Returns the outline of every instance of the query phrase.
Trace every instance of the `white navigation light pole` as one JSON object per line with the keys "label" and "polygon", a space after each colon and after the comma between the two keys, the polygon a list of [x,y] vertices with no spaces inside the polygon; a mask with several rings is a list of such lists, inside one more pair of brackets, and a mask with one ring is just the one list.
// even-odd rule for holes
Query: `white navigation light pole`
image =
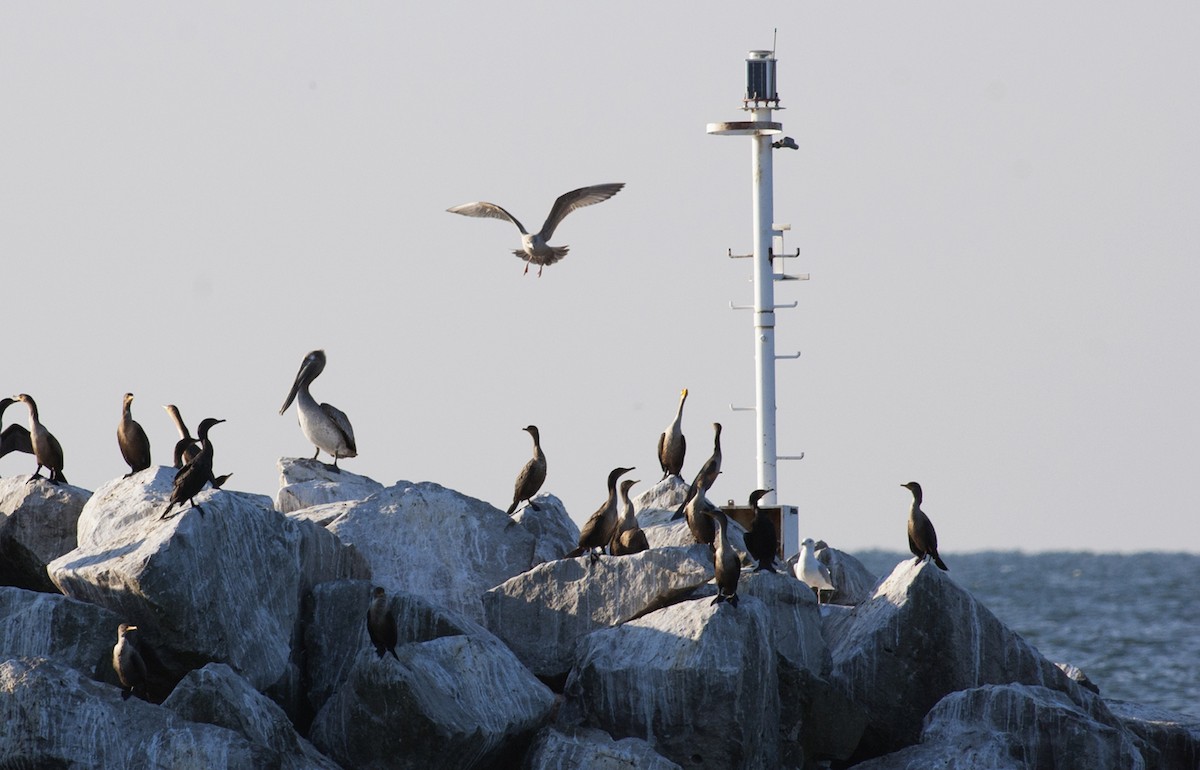
{"label": "white navigation light pole", "polygon": [[[808,277],[773,273],[774,259],[786,256],[772,253],[772,243],[775,236],[788,227],[773,224],[773,179],[772,150],[781,147],[796,149],[795,142],[788,138],[772,143],[772,137],[782,133],[782,124],[772,120],[772,109],[780,109],[776,85],[776,61],[773,51],[750,51],[747,60],[747,89],[742,108],[750,113],[751,120],[708,124],[707,133],[715,135],[751,136],[752,142],[753,212],[754,315],[756,376],[756,422],[758,433],[758,487],[777,490],[777,460],[782,459],[799,459],[803,456],[781,457],[777,455],[776,434],[775,349],[775,316],[774,281],[804,279]],[[776,492],[762,499],[763,505],[776,505]],[[782,307],[795,307],[795,303]]]}

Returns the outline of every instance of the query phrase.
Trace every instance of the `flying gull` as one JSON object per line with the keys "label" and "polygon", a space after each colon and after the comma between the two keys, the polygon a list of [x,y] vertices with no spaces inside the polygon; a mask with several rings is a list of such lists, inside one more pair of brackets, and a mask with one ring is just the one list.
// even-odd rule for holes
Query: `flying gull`
{"label": "flying gull", "polygon": [[568,254],[569,246],[552,246],[547,243],[562,220],[574,210],[609,199],[624,187],[624,183],[606,183],[572,190],[558,197],[540,231],[534,234],[528,233],[520,221],[499,205],[482,201],[471,202],[447,209],[448,212],[474,217],[504,219],[515,224],[522,236],[522,248],[512,252],[527,263],[523,274],[527,274],[530,264],[539,265],[538,278],[544,266],[554,264]]}

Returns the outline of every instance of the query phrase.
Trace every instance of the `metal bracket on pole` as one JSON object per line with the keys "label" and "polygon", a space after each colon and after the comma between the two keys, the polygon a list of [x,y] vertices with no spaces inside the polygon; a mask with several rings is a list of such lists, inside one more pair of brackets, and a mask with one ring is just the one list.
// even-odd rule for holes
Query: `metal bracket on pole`
{"label": "metal bracket on pole", "polygon": [[735,412],[742,411],[755,411],[755,407],[738,407],[730,403],[729,406],[730,410]]}
{"label": "metal bracket on pole", "polygon": [[776,460],[803,460],[806,454],[802,452],[799,456],[790,456],[778,455]]}
{"label": "metal bracket on pole", "polygon": [[733,255],[731,248],[727,250],[728,257],[732,259],[744,259],[753,257],[753,254],[745,254]]}
{"label": "metal bracket on pole", "polygon": [[798,351],[794,354],[788,355],[776,354],[775,357],[777,360],[782,359],[797,359],[801,357],[801,353],[802,352]]}
{"label": "metal bracket on pole", "polygon": [[[755,310],[756,308],[751,305],[736,305],[731,301],[729,301],[729,307],[733,310]],[[792,303],[786,304],[774,304],[772,309],[790,309],[798,307],[798,301],[793,301]]]}

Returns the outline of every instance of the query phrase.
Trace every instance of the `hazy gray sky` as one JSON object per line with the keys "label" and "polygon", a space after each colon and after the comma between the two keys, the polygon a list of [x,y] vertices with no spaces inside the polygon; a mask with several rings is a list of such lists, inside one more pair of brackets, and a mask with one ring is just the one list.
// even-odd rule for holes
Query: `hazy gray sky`
{"label": "hazy gray sky", "polygon": [[[276,415],[304,354],[321,346],[330,362],[312,391],[350,414],[361,452],[343,467],[385,482],[431,480],[506,508],[514,476],[531,452],[525,424],[541,427],[552,491],[580,522],[601,503],[609,469],[634,464],[643,489],[660,476],[653,448],[686,385],[687,476],[708,456],[713,420],[724,423],[725,470],[710,496],[743,500],[755,485],[754,416],[728,407],[753,404],[752,317],[727,306],[751,302],[749,263],[724,256],[751,248],[749,139],[706,136],[705,123],[741,119],[745,53],[778,39],[780,118],[801,149],[775,153],[776,212],[812,281],[777,287],[776,301],[801,304],[778,314],[778,352],[804,351],[779,367],[779,451],[807,458],[780,466],[780,501],[800,506],[801,532],[843,548],[905,548],[906,480],[920,480],[945,552],[990,548],[1196,551],[1200,368],[1192,358],[1200,314],[1200,67],[1200,5],[1102,2],[976,3],[510,3],[498,4],[136,3],[0,5],[0,249],[7,334],[0,392],[30,392],[65,449],[67,478],[90,489],[126,471],[114,439],[123,392],[130,391],[159,463],[169,463],[174,431],[160,405],[174,401],[193,428],[207,415],[229,420],[214,430],[217,472],[234,472],[230,487],[274,495],[277,457],[312,454],[292,411]],[[516,230],[505,222],[459,218],[443,210],[468,200],[494,200],[535,228],[560,192],[610,180],[628,184],[613,200],[571,215],[555,235],[572,253],[538,279],[521,274]],[[28,455],[0,459],[4,476],[31,472]],[[27,419],[15,406],[4,422]]]}

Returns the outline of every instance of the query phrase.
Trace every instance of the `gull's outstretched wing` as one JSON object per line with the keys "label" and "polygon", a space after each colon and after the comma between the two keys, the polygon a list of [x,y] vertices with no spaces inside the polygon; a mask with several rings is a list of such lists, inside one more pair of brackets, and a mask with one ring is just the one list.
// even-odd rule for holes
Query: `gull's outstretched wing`
{"label": "gull's outstretched wing", "polygon": [[512,222],[523,235],[528,234],[522,224],[516,218],[503,208],[493,203],[479,201],[464,204],[447,209],[448,212],[473,217],[503,219]]}
{"label": "gull's outstretched wing", "polygon": [[[563,194],[555,202],[539,234],[544,241],[549,241],[554,231],[563,218],[576,209],[604,201],[612,197],[624,187],[624,183],[607,183],[580,188]],[[496,216],[490,214],[486,216]]]}

